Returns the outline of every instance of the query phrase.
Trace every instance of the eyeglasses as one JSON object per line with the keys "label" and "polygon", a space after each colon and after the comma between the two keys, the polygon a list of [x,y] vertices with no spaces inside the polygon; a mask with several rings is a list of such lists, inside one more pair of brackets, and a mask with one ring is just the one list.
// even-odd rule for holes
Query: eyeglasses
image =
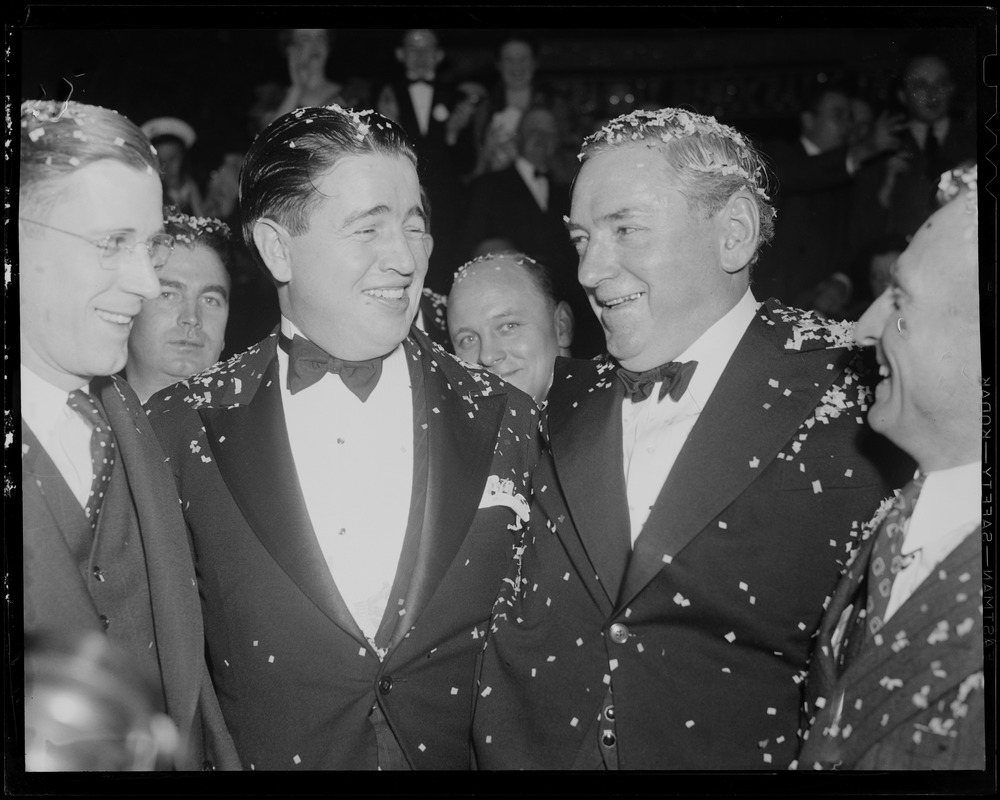
{"label": "eyeglasses", "polygon": [[104,269],[111,270],[118,269],[120,265],[119,258],[124,254],[132,255],[138,245],[144,246],[155,270],[161,268],[167,261],[175,245],[175,238],[169,234],[159,233],[153,235],[143,242],[137,242],[133,232],[117,232],[96,240],[31,219],[19,217],[20,221],[26,222],[80,239],[100,249],[100,266]]}

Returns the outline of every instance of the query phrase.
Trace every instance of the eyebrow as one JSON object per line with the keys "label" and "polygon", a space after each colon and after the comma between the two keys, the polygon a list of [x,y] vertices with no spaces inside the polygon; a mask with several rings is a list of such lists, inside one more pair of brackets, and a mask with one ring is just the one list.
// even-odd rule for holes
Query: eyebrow
{"label": "eyebrow", "polygon": [[[633,216],[640,213],[638,209],[626,207],[622,209],[603,215],[596,220],[597,223],[616,222]],[[581,225],[570,220],[563,220],[568,231],[577,228],[583,229]]]}
{"label": "eyebrow", "polygon": [[[228,291],[223,285],[209,285],[201,288],[199,295],[210,293],[216,293],[221,294],[224,298],[228,300]],[[167,280],[160,278],[161,287],[167,287],[182,290],[189,286],[185,282],[176,280]]]}
{"label": "eyebrow", "polygon": [[[361,220],[374,216],[380,216],[389,213],[391,210],[389,206],[385,204],[380,204],[373,207],[356,212],[348,216],[343,223],[343,227],[348,227]],[[414,205],[407,213],[406,218],[416,216],[426,223],[428,217],[422,207],[418,205]]]}

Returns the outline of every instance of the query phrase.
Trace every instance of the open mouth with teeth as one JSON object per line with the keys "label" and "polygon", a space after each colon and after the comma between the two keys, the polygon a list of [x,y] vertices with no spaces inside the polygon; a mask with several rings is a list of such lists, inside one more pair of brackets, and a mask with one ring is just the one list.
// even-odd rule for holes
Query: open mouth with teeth
{"label": "open mouth with teeth", "polygon": [[119,325],[130,325],[134,317],[130,315],[121,314],[99,309],[95,310],[100,319],[109,323]]}
{"label": "open mouth with teeth", "polygon": [[407,299],[406,287],[395,287],[393,288],[379,288],[367,289],[362,292],[366,295],[380,300],[397,301]]}
{"label": "open mouth with teeth", "polygon": [[600,305],[605,308],[616,308],[623,305],[638,299],[645,295],[645,292],[636,292],[631,294],[615,298],[609,300],[599,301]]}

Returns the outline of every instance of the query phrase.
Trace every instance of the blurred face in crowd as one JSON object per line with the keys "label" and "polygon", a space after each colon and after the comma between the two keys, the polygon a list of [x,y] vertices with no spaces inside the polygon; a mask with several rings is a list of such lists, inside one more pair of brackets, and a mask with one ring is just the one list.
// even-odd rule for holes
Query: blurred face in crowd
{"label": "blurred face in crowd", "polygon": [[[116,373],[126,364],[128,336],[145,300],[157,297],[159,284],[145,241],[162,230],[162,191],[159,176],[107,159],[88,164],[59,181],[58,193],[50,206],[21,203],[19,230],[21,363],[52,384],[70,392],[86,384],[92,377]],[[135,244],[133,252],[110,253],[81,238]],[[25,221],[29,219],[61,230],[53,230]]]}
{"label": "blurred face in crowd", "polygon": [[[756,246],[757,212],[750,199],[730,200],[725,208],[710,217],[688,203],[661,149],[638,141],[599,152],[584,163],[574,185],[569,233],[579,256],[578,277],[604,329],[609,353],[630,370],[648,370],[675,358],[736,303],[749,285],[745,267],[754,251],[744,252],[748,235]],[[741,248],[739,257],[725,242]]]}
{"label": "blurred face in crowd", "polygon": [[367,154],[344,157],[316,181],[316,192],[323,198],[310,208],[307,231],[294,236],[272,220],[260,220],[255,227],[256,245],[278,285],[282,313],[313,341],[333,355],[349,360],[362,360],[388,354],[403,341],[416,314],[431,249],[415,167],[407,158],[393,155]]}
{"label": "blurred face in crowd", "polygon": [[850,102],[851,116],[851,126],[849,138],[849,144],[855,144],[865,139],[871,134],[874,123],[874,112],[871,105],[865,100],[860,98],[852,98]]}
{"label": "blurred face in crowd", "polygon": [[[158,298],[144,302],[129,339],[129,357],[126,370],[130,384],[150,389],[147,395],[204,370],[217,362],[224,346],[224,335],[229,312],[230,279],[220,257],[211,247],[197,244],[190,246],[178,242],[166,264],[158,272],[160,291]],[[145,394],[136,389],[141,400]]]}
{"label": "blurred face in crowd", "polygon": [[429,30],[419,29],[408,31],[404,37],[402,47],[396,49],[397,59],[402,63],[408,75],[430,78],[434,75],[437,66],[445,55],[440,48],[435,34]]}
{"label": "blurred face in crowd", "polygon": [[519,153],[537,168],[545,170],[549,167],[556,151],[558,136],[555,116],[549,111],[545,109],[534,109],[525,113],[520,123],[518,133]]}
{"label": "blurred face in crowd", "polygon": [[291,31],[289,42],[286,49],[290,68],[293,73],[300,71],[309,73],[322,72],[325,66],[329,53],[329,43],[327,31],[323,29],[295,29]]}
{"label": "blurred face in crowd", "polygon": [[915,59],[908,65],[899,95],[899,99],[913,119],[930,124],[934,123],[948,114],[954,87],[949,69],[943,60],[935,56],[926,56]]}
{"label": "blurred face in crowd", "polygon": [[509,258],[500,257],[471,265],[456,279],[448,300],[448,327],[456,354],[467,362],[479,364],[533,397],[539,404],[544,400],[551,382],[553,366],[557,355],[567,355],[572,336],[572,315],[565,303],[556,304],[546,297],[525,269]]}
{"label": "blurred face in crowd", "polygon": [[536,66],[532,49],[528,43],[515,40],[505,43],[499,51],[498,69],[505,87],[512,90],[528,88],[531,84]]}
{"label": "blurred face in crowd", "polygon": [[889,251],[884,253],[879,253],[872,256],[869,269],[869,283],[873,297],[878,297],[892,283],[892,271],[900,254],[896,251]]}
{"label": "blurred face in crowd", "polygon": [[962,465],[978,458],[981,434],[981,367],[979,321],[977,231],[963,195],[939,210],[921,227],[894,266],[891,284],[858,321],[856,336],[861,344],[875,346],[882,379],[875,389],[875,401],[868,414],[869,425],[912,455],[924,471]]}
{"label": "blurred face in crowd", "polygon": [[823,94],[813,111],[804,112],[801,119],[803,135],[817,146],[823,153],[846,145],[852,128],[852,120],[850,100],[846,95],[840,92],[833,91]]}

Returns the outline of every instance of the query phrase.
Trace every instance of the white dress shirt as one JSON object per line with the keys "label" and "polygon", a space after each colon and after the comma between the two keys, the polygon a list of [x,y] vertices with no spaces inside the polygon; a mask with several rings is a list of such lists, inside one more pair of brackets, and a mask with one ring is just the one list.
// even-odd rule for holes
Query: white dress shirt
{"label": "white dress shirt", "polygon": [[426,135],[429,126],[434,90],[432,84],[427,82],[417,82],[409,84],[408,91],[418,124],[421,135]]}
{"label": "white dress shirt", "polygon": [[536,167],[524,158],[519,156],[515,162],[515,166],[541,210],[546,211],[548,206],[549,192],[549,182],[547,176],[536,176]]}
{"label": "white dress shirt", "polygon": [[884,619],[888,620],[932,572],[982,521],[982,463],[977,461],[965,465],[928,473],[908,524],[906,536],[901,548],[901,555],[905,557],[915,554],[908,565],[898,573],[893,583]]}
{"label": "white dress shirt", "polygon": [[908,125],[911,134],[921,150],[926,149],[926,141],[929,130],[933,129],[933,133],[938,143],[942,143],[946,137],[950,127],[950,120],[947,116],[935,121],[932,125],[916,120],[909,120]]}
{"label": "white dress shirt", "polygon": [[[288,356],[280,347],[277,352],[284,417],[299,482],[310,519],[333,579],[357,623],[368,639],[373,641],[388,602],[406,532],[412,490],[414,433],[411,385],[404,347],[400,346],[384,359],[380,381],[364,403],[352,393],[337,374],[328,373],[312,386],[293,395],[287,389]],[[302,333],[283,316],[280,329],[289,338]]]}
{"label": "white dress shirt", "polygon": [[[21,386],[21,411],[23,420],[38,439],[69,486],[73,494],[83,508],[90,494],[93,480],[93,470],[90,447],[93,428],[75,411],[67,405],[69,393],[50,384],[22,364],[20,368]],[[89,384],[80,388],[89,392]]]}
{"label": "white dress shirt", "polygon": [[686,390],[678,402],[667,395],[657,403],[661,382],[655,385],[649,398],[639,404],[626,399],[622,405],[624,467],[631,528],[631,539],[634,544],[680,451],[757,310],[759,305],[749,288],[740,301],[675,360],[679,362],[697,361],[698,365]]}

